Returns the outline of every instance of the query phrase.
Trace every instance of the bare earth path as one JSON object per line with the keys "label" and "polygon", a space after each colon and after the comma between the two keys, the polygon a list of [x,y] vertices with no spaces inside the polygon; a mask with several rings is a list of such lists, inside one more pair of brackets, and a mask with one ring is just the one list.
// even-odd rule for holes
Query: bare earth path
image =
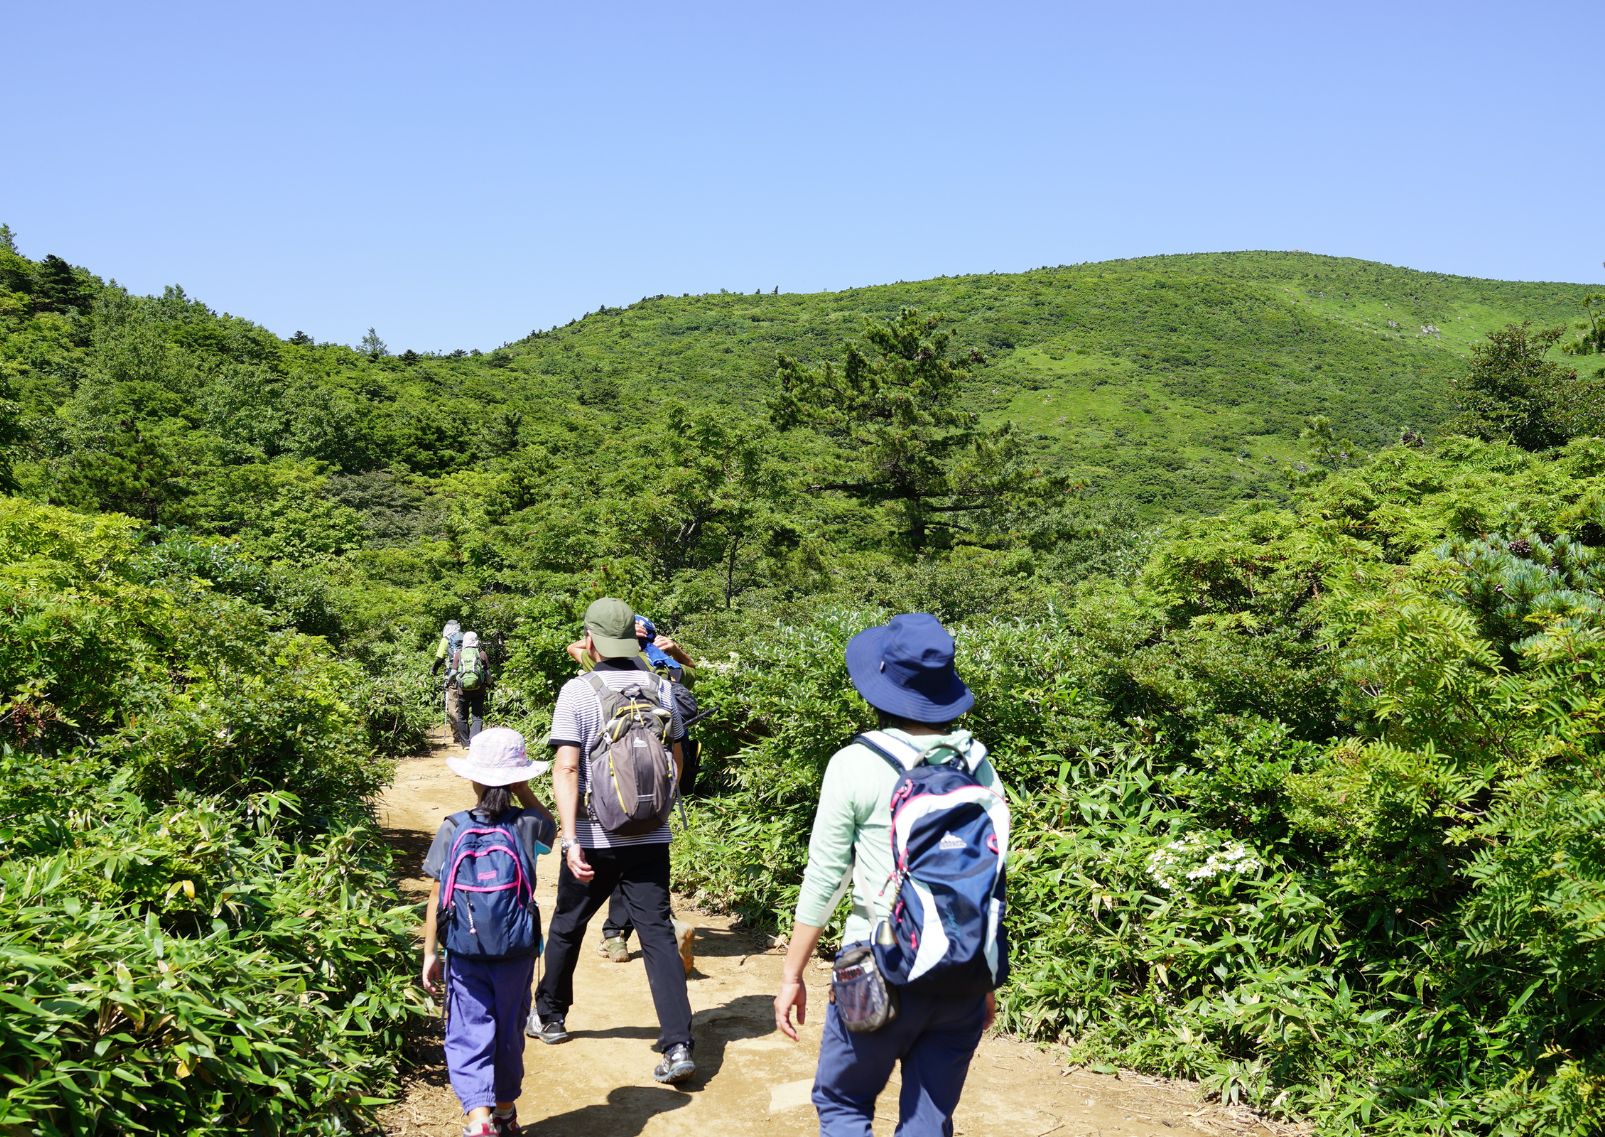
{"label": "bare earth path", "polygon": [[[731,926],[730,918],[698,914],[682,901],[676,912],[698,925],[695,971],[689,983],[699,1071],[681,1088],[660,1087],[651,1080],[656,1023],[641,961],[611,964],[598,954],[601,918],[593,920],[575,982],[576,1002],[568,1017],[572,1040],[556,1047],[529,1040],[520,1115],[526,1137],[812,1137],[818,1127],[809,1097],[829,972],[821,965],[808,976],[810,1017],[797,1044],[774,1033],[771,1003],[784,953]],[[977,1053],[956,1119],[957,1132],[972,1137],[999,1134],[1031,1137],[1142,1137],[1279,1132],[1248,1114],[1202,1103],[1194,1087],[1131,1075],[1116,1077],[1066,1070],[1053,1053],[1009,1038],[987,1037]],[[381,818],[404,872],[415,873],[444,815],[470,804],[466,786],[441,761],[449,749],[399,762],[395,782],[384,797]],[[441,1060],[437,1022],[399,1104],[385,1112],[386,1132],[394,1137],[457,1137],[463,1121]],[[544,915],[554,911],[555,856],[540,857],[538,896]],[[896,1123],[896,1076],[880,1103],[875,1133],[890,1135]],[[415,877],[400,881],[406,895],[421,901],[428,881]]]}

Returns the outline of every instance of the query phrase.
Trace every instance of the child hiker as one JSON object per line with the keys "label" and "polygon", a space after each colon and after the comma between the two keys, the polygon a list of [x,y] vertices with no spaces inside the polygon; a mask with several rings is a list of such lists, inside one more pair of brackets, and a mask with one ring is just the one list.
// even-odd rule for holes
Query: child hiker
{"label": "child hiker", "polygon": [[[524,737],[514,730],[496,726],[474,736],[466,756],[446,759],[452,771],[474,784],[476,806],[445,818],[424,861],[423,873],[434,880],[426,915],[421,981],[432,994],[445,973],[447,1019],[444,1048],[450,1080],[467,1116],[464,1137],[509,1137],[519,1132],[515,1106],[523,1078],[524,1024],[529,1013],[534,962],[542,947],[539,913],[533,895],[535,857],[550,850],[556,834],[556,822],[527,784],[547,766],[527,759]],[[445,946],[444,966],[438,952]]]}

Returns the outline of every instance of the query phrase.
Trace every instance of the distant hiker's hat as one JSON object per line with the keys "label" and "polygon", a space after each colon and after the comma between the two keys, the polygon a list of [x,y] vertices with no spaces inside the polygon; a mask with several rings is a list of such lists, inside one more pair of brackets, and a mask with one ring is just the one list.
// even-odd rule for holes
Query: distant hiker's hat
{"label": "distant hiker's hat", "polygon": [[528,759],[524,737],[518,732],[506,727],[494,727],[483,730],[472,738],[467,757],[448,757],[445,762],[453,772],[464,778],[484,786],[505,786],[528,780],[541,774],[551,767],[549,762],[536,762]]}
{"label": "distant hiker's hat", "polygon": [[584,623],[595,647],[603,658],[632,658],[640,651],[634,628],[635,620],[633,609],[622,600],[606,597],[593,601],[586,611]]}
{"label": "distant hiker's hat", "polygon": [[450,619],[444,625],[442,631],[442,635],[449,635],[457,633],[460,629],[460,625],[459,621],[455,619]]}
{"label": "distant hiker's hat", "polygon": [[473,648],[479,646],[479,640],[476,632],[472,631],[463,633],[462,644],[463,648]]}
{"label": "distant hiker's hat", "polygon": [[896,717],[919,723],[944,723],[956,718],[973,706],[974,695],[957,675],[954,664],[954,641],[936,617],[926,613],[900,614],[884,625],[872,627],[853,636],[845,650],[846,665],[854,687],[869,704]]}

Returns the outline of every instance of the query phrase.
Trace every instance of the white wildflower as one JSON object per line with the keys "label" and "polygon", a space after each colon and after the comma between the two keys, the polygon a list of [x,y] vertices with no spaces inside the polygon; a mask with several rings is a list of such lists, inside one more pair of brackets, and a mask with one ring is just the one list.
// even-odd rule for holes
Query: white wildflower
{"label": "white wildflower", "polygon": [[1156,884],[1168,891],[1176,891],[1187,880],[1207,880],[1226,873],[1246,875],[1258,872],[1263,865],[1249,848],[1241,842],[1225,839],[1218,847],[1197,834],[1170,841],[1149,854],[1146,864],[1148,874]]}

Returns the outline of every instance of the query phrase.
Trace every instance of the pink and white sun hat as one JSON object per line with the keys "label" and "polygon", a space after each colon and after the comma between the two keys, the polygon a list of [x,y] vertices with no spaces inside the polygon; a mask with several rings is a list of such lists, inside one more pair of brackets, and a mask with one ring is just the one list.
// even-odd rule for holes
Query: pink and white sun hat
{"label": "pink and white sun hat", "polygon": [[448,757],[445,762],[453,772],[464,778],[484,786],[504,786],[526,781],[543,773],[550,768],[550,763],[532,761],[527,757],[525,741],[520,732],[504,727],[490,727],[473,736],[466,757]]}

